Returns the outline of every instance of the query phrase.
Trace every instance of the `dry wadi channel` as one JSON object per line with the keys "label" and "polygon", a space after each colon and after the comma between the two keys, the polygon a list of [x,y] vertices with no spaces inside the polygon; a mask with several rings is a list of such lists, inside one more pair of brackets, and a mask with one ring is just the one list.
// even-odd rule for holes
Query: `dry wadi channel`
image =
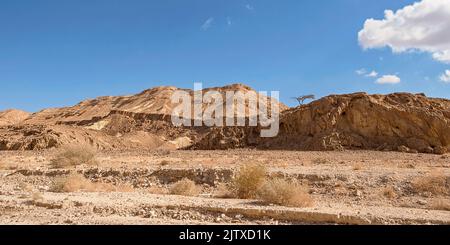
{"label": "dry wadi channel", "polygon": [[[55,160],[64,155],[61,149],[39,151],[0,151],[0,224],[7,224],[450,224],[450,201],[449,197],[450,169],[450,157],[446,155],[369,151],[337,151],[333,152],[237,150],[209,151],[176,150],[132,151],[109,151],[93,152],[83,160],[85,164],[55,166]],[[295,185],[295,191],[287,191],[283,187]]]}

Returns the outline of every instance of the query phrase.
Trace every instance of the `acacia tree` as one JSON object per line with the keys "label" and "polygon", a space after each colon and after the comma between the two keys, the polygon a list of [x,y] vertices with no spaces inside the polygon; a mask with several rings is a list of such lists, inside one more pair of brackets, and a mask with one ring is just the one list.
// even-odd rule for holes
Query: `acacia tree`
{"label": "acacia tree", "polygon": [[310,100],[314,100],[315,98],[315,96],[313,95],[304,95],[302,96],[292,98],[296,100],[297,100],[300,105],[303,105],[305,100],[312,99]]}

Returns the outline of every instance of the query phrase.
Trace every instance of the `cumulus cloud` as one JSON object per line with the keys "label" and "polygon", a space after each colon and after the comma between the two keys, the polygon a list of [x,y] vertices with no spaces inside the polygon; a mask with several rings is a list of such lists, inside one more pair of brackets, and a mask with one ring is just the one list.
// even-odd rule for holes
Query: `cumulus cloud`
{"label": "cumulus cloud", "polygon": [[450,83],[450,70],[446,70],[440,77],[440,80],[446,83]]}
{"label": "cumulus cloud", "polygon": [[201,27],[202,29],[206,31],[207,30],[211,27],[214,21],[214,18],[210,17],[212,18],[209,18],[205,21]]}
{"label": "cumulus cloud", "polygon": [[391,10],[385,10],[385,16],[383,20],[367,19],[364,24],[364,28],[358,33],[359,44],[365,49],[389,47],[396,53],[412,51],[417,51],[428,52],[432,54],[433,58],[441,62],[450,63],[450,0],[424,0],[407,6],[395,12]]}
{"label": "cumulus cloud", "polygon": [[401,82],[401,80],[398,76],[394,75],[384,75],[376,80],[376,83],[381,84],[396,84]]}

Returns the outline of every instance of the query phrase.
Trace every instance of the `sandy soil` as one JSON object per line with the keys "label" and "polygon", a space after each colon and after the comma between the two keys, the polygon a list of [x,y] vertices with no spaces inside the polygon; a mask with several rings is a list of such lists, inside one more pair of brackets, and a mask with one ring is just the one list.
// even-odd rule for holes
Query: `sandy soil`
{"label": "sandy soil", "polygon": [[[0,224],[309,224],[313,223],[340,224],[450,224],[450,214],[445,204],[450,201],[448,194],[438,194],[414,189],[412,183],[428,176],[442,176],[449,184],[450,172],[450,157],[446,155],[409,154],[393,152],[359,151],[324,152],[270,151],[242,150],[218,151],[118,151],[98,153],[99,165],[62,169],[51,169],[49,163],[55,152],[50,150],[37,152],[0,152]],[[263,204],[255,200],[224,199],[215,197],[221,183],[229,182],[235,170],[248,163],[257,163],[266,165],[270,175],[296,179],[309,186],[314,205],[307,208],[292,208]],[[108,191],[98,192],[79,192],[61,193],[52,191],[52,187],[57,180],[77,171],[93,182],[109,183],[116,186],[127,185],[134,188],[125,192]],[[203,188],[200,195],[193,197],[170,195],[164,191],[177,181],[188,177]]]}

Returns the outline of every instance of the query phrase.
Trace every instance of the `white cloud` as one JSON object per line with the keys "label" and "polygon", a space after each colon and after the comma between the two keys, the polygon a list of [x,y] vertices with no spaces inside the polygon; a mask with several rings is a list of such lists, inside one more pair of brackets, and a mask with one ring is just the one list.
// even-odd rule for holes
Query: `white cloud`
{"label": "white cloud", "polygon": [[205,21],[201,27],[202,29],[206,31],[207,30],[211,27],[214,21],[214,18],[211,17],[209,18]]}
{"label": "white cloud", "polygon": [[367,77],[377,77],[378,76],[378,72],[374,71],[371,72],[365,75]]}
{"label": "white cloud", "polygon": [[384,75],[376,80],[376,83],[381,84],[396,84],[401,82],[401,80],[398,76],[394,75]]}
{"label": "white cloud", "polygon": [[396,53],[412,51],[417,51],[428,52],[432,54],[433,58],[441,62],[450,63],[450,0],[424,0],[407,6],[395,12],[391,10],[385,10],[385,18],[381,20],[367,19],[364,24],[364,28],[358,33],[359,43],[365,49],[389,47]]}
{"label": "white cloud", "polygon": [[442,81],[446,83],[450,83],[450,70],[447,70],[438,78]]}
{"label": "white cloud", "polygon": [[363,75],[367,73],[367,70],[364,68],[357,70],[354,72],[359,75]]}
{"label": "white cloud", "polygon": [[232,25],[232,21],[230,17],[227,17],[227,25],[230,26]]}
{"label": "white cloud", "polygon": [[369,72],[364,68],[357,70],[354,72],[358,75],[368,77],[377,77],[379,73],[374,70],[370,72]]}
{"label": "white cloud", "polygon": [[245,8],[251,11],[255,9],[254,8],[252,5],[248,4],[247,5],[246,3]]}

